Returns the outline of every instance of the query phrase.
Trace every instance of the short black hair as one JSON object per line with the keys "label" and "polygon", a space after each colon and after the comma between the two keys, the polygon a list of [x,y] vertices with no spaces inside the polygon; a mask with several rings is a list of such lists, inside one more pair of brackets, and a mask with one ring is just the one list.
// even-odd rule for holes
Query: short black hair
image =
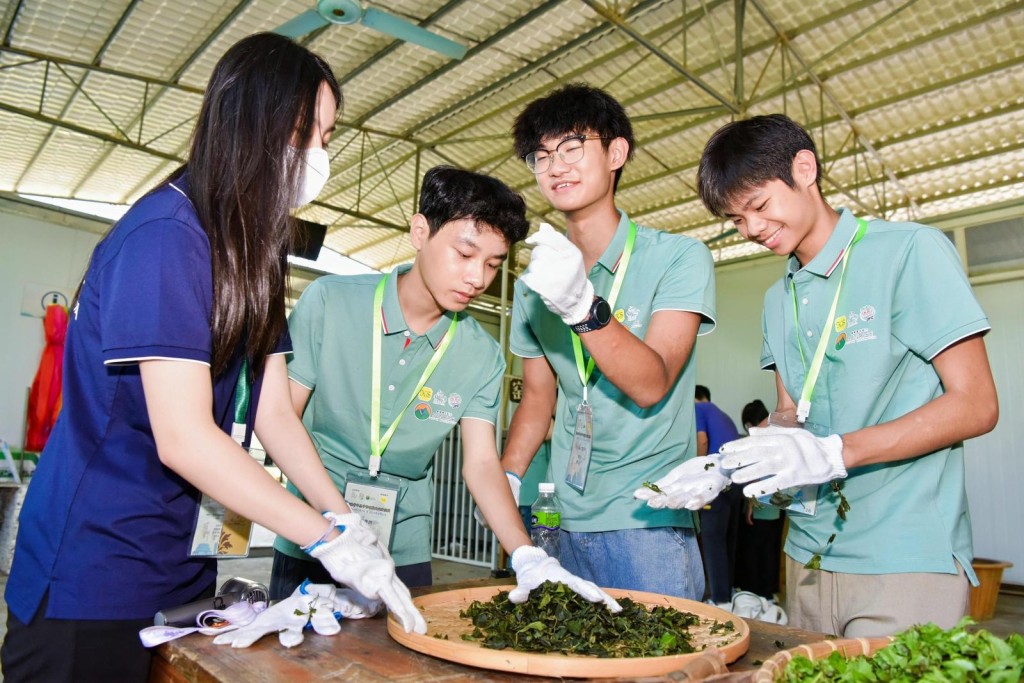
{"label": "short black hair", "polygon": [[427,220],[432,237],[446,224],[454,220],[470,219],[494,229],[503,235],[509,247],[527,236],[529,225],[526,216],[526,204],[521,195],[496,178],[450,166],[442,165],[429,169],[424,176],[419,198],[419,211]]}
{"label": "short black hair", "polygon": [[[579,134],[592,134],[601,136],[603,145],[606,150],[611,140],[618,137],[624,138],[628,144],[627,160],[632,158],[635,144],[631,123],[622,105],[606,92],[583,83],[571,83],[554,91],[542,98],[533,101],[522,110],[514,122],[513,133],[515,154],[521,158],[538,148],[543,138]],[[615,172],[615,189],[622,174],[622,167]]]}
{"label": "short black hair", "polygon": [[[805,129],[784,114],[769,114],[732,122],[722,127],[713,134],[704,148],[698,168],[698,193],[706,208],[715,216],[725,218],[730,205],[737,195],[776,179],[782,180],[790,189],[796,185],[792,175],[792,165],[796,154],[802,150],[809,150],[818,158],[814,142]],[[821,187],[820,162],[816,181],[820,193]]]}
{"label": "short black hair", "polygon": [[769,413],[763,402],[759,399],[756,399],[745,405],[741,414],[741,421],[745,428],[747,425],[756,426],[769,417]]}
{"label": "short black hair", "polygon": [[711,397],[710,390],[706,386],[697,384],[695,388],[695,399],[700,400],[705,400],[710,401]]}

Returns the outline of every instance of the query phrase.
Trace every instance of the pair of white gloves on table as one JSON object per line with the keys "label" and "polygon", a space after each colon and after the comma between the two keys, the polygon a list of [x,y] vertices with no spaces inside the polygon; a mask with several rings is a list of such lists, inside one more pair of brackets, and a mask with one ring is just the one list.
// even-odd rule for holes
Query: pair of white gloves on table
{"label": "pair of white gloves on table", "polygon": [[393,559],[374,533],[356,513],[339,514],[328,512],[324,515],[342,532],[335,539],[316,545],[309,554],[321,562],[335,580],[355,590],[339,589],[330,584],[303,584],[288,598],[263,611],[248,625],[217,637],[215,644],[230,644],[235,647],[247,647],[267,633],[279,632],[281,643],[287,647],[292,647],[302,642],[302,629],[308,624],[319,634],[332,635],[340,631],[335,613],[348,618],[363,618],[374,616],[385,605],[407,632],[426,633],[426,622],[413,603],[409,590],[397,576]]}
{"label": "pair of white gloves on table", "polygon": [[801,428],[770,426],[750,429],[750,436],[725,444],[719,454],[690,459],[672,470],[664,477],[654,482],[660,493],[644,486],[633,493],[635,498],[647,501],[648,506],[656,508],[699,510],[716,498],[723,489],[731,483],[746,484],[743,492],[746,497],[759,497],[792,487],[824,483],[848,476],[842,455],[843,443],[839,434],[820,438]]}

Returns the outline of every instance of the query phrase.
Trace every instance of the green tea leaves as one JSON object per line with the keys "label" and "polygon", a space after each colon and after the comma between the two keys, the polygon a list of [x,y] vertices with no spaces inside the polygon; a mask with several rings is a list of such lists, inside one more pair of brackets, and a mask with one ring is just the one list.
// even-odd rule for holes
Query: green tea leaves
{"label": "green tea leaves", "polygon": [[[699,649],[692,642],[691,629],[701,624],[701,617],[665,606],[649,607],[626,598],[618,600],[623,612],[613,614],[601,603],[590,603],[563,584],[547,582],[533,592],[526,603],[515,605],[508,600],[508,593],[502,590],[489,602],[475,601],[459,615],[474,625],[473,631],[461,637],[465,640],[477,641],[485,647],[498,650],[508,648],[527,652],[590,655],[601,657],[637,657],[670,655],[691,653]],[[730,622],[711,624],[712,633],[735,632],[735,626]]]}

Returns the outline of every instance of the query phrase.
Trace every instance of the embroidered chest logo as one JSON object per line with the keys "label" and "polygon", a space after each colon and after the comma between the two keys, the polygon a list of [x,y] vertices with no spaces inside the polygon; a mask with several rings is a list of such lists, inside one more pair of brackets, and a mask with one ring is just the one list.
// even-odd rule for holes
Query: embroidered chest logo
{"label": "embroidered chest logo", "polygon": [[857,310],[852,310],[844,316],[838,317],[835,322],[835,331],[839,333],[834,344],[836,352],[847,346],[877,339],[875,332],[868,324],[876,319],[876,310],[873,305],[867,304],[862,306]]}

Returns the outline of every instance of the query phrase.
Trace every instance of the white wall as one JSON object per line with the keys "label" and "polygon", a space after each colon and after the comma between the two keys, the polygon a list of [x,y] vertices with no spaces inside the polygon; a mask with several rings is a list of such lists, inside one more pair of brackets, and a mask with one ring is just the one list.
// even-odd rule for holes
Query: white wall
{"label": "white wall", "polygon": [[53,288],[73,294],[83,274],[90,254],[106,224],[2,200],[0,204],[0,435],[19,450],[23,442],[26,397],[37,370],[44,342],[41,306],[35,318],[22,314],[22,301],[27,293]]}
{"label": "white wall", "polygon": [[[1013,562],[1015,566],[1004,573],[1003,582],[1024,585],[1024,495],[1020,492],[1024,478],[1024,381],[1024,363],[1021,358],[1021,341],[1024,337],[1024,317],[1021,303],[1024,299],[1024,278],[1012,281],[974,286],[975,292],[994,329],[985,338],[1000,399],[1001,417],[994,432],[966,442],[968,496],[972,517],[976,556]],[[754,398],[761,398],[771,410],[776,397],[773,376],[758,369],[760,346],[760,317],[764,291],[785,271],[782,258],[767,257],[750,262],[716,269],[718,325],[716,331],[698,340],[698,382],[711,388],[713,401],[737,421],[744,404]]]}

